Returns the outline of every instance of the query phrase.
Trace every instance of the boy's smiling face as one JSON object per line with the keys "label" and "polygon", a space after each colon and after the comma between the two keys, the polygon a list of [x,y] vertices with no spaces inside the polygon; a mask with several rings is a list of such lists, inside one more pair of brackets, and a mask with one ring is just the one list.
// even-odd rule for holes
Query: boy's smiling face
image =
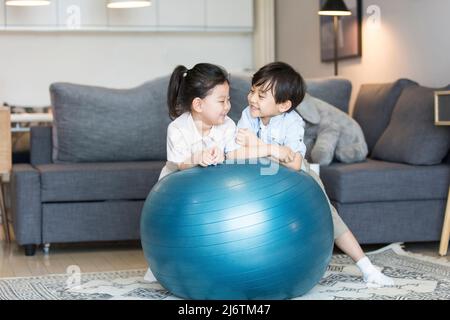
{"label": "boy's smiling face", "polygon": [[279,115],[285,112],[290,109],[291,103],[289,100],[281,103],[277,103],[273,94],[273,90],[267,89],[270,86],[267,85],[263,86],[252,86],[248,95],[248,102],[250,109],[251,116],[254,118],[259,117],[266,126],[272,117]]}

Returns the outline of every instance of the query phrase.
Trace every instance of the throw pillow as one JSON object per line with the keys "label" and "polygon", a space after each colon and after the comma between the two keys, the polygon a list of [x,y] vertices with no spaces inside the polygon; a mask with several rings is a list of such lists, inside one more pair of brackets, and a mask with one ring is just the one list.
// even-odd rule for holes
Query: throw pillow
{"label": "throw pillow", "polygon": [[450,127],[440,126],[434,125],[434,91],[441,90],[450,90],[450,85],[442,89],[435,89],[418,86],[412,86],[404,89],[395,107],[390,121],[388,126],[376,144],[373,150],[372,157],[386,161],[399,162],[415,165],[432,165],[441,163],[443,159],[448,153],[450,146]]}
{"label": "throw pillow", "polygon": [[53,158],[54,162],[93,162],[155,160],[162,160],[166,158],[166,133],[167,127],[170,122],[166,105],[166,95],[168,83],[168,77],[149,81],[138,87],[130,89],[113,89],[67,83],[55,83],[50,86],[50,91],[54,117]]}
{"label": "throw pillow", "polygon": [[404,88],[414,85],[417,85],[417,83],[407,79],[399,79],[393,83],[377,84],[366,84],[362,85],[357,97],[353,114],[353,117],[361,126],[370,152],[388,125],[391,118],[392,112],[399,97]]}

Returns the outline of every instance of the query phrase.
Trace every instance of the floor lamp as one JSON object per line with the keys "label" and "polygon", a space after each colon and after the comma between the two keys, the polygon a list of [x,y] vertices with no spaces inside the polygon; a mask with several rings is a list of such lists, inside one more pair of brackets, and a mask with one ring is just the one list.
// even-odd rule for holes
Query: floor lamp
{"label": "floor lamp", "polygon": [[329,16],[333,16],[334,28],[334,75],[337,76],[338,74],[338,38],[339,18],[342,16],[347,16],[351,15],[351,11],[347,7],[343,0],[327,0],[326,2],[318,13],[320,15]]}

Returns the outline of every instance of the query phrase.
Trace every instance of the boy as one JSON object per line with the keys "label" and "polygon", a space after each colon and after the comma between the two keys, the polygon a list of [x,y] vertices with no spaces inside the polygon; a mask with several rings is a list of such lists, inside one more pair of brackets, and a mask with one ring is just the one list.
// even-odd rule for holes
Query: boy
{"label": "boy", "polygon": [[[300,74],[287,64],[280,62],[274,62],[263,67],[255,73],[252,79],[252,87],[248,97],[249,106],[242,112],[242,116],[237,125],[238,131],[236,138],[236,149],[225,154],[227,159],[241,159],[248,158],[269,157],[287,167],[297,170],[303,170],[312,176],[319,184],[325,192],[324,187],[318,175],[311,170],[307,161],[303,158],[306,152],[306,147],[303,141],[304,131],[304,121],[294,110],[302,101],[306,92],[305,84]],[[329,203],[332,210],[335,244],[355,261],[362,273],[364,281],[374,286],[394,285],[393,280],[376,269],[365,255],[356,239],[337,213],[335,208]]]}

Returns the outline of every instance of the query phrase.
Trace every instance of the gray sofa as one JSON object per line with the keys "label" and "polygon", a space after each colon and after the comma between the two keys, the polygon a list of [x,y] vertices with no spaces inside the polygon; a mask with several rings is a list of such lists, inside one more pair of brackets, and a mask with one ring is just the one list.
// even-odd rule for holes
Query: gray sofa
{"label": "gray sofa", "polygon": [[362,85],[358,93],[353,116],[363,130],[369,151],[369,156],[364,162],[351,164],[334,163],[329,166],[321,168],[321,177],[331,200],[344,220],[361,243],[378,243],[435,241],[440,240],[450,180],[450,127],[438,127],[434,125],[434,90],[448,90],[449,86],[437,89],[423,87],[410,80],[401,79],[391,83]]}
{"label": "gray sofa", "polygon": [[[67,96],[78,99],[77,103],[86,99],[95,104],[97,95],[102,97],[101,103],[107,106],[109,98],[113,105],[119,96],[128,95],[131,105],[135,94],[145,107],[148,100],[148,108],[153,108],[152,118],[147,120],[149,132],[158,139],[152,139],[149,158],[139,161],[104,161],[100,159],[90,162],[84,159],[74,162],[57,160],[53,151],[57,128],[35,127],[31,129],[31,163],[14,165],[11,184],[13,220],[16,239],[19,245],[25,246],[25,255],[33,255],[37,245],[56,243],[127,240],[139,240],[140,214],[145,198],[157,180],[165,158],[165,133],[169,121],[165,104],[165,94],[168,82],[168,76],[150,81],[139,87],[128,91],[62,84],[51,86],[53,104],[71,103]],[[439,240],[450,175],[450,164],[446,162],[425,166],[383,161],[369,158],[364,162],[353,164],[334,163],[330,166],[321,168],[321,175],[330,198],[343,218],[361,243],[387,243],[395,241],[428,241]],[[325,79],[307,80],[309,93],[347,111],[352,88],[350,82],[344,79]],[[231,79],[232,110],[229,115],[236,122],[246,104],[246,96],[250,86],[248,77],[238,76]],[[356,115],[365,115],[374,107],[367,100],[367,89],[360,98]],[[366,136],[370,135],[373,119],[367,122],[362,116],[360,123]],[[143,143],[144,150],[146,141],[131,141],[127,143]],[[65,128],[58,127],[59,133]]]}

